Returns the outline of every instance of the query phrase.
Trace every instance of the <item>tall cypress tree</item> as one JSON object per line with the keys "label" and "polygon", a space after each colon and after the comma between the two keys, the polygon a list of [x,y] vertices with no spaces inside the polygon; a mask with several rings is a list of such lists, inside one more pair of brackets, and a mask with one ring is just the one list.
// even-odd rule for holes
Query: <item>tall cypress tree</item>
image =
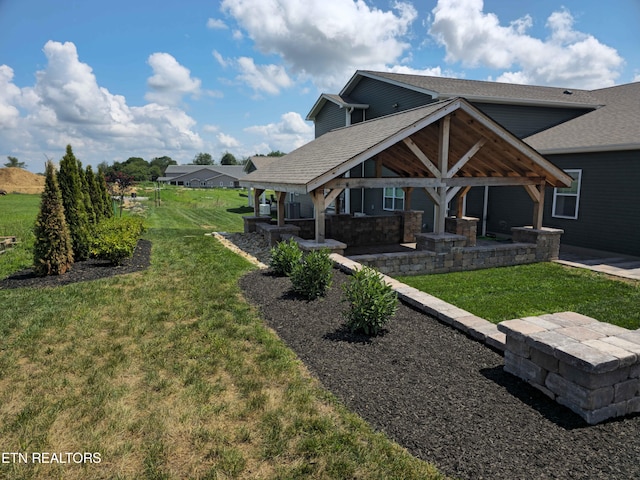
{"label": "tall cypress tree", "polygon": [[53,163],[49,160],[46,165],[46,172],[45,187],[41,197],[40,209],[36,221],[34,231],[35,236],[34,253],[34,271],[36,275],[41,276],[62,274],[69,270],[73,263],[72,243],[66,222],[61,192],[57,182]]}
{"label": "tall cypress tree", "polygon": [[97,183],[100,190],[102,194],[103,199],[104,213],[104,218],[109,218],[113,217],[114,213],[113,208],[113,202],[108,190],[104,173],[103,171],[99,169],[97,179]]}
{"label": "tall cypress tree", "polygon": [[77,159],[78,175],[79,177],[83,200],[87,214],[87,216],[90,226],[96,224],[96,217],[93,206],[90,194],[90,188],[84,170],[83,170],[81,161]]}
{"label": "tall cypress tree", "polygon": [[85,173],[85,176],[89,190],[89,192],[95,217],[95,224],[99,223],[104,217],[104,206],[102,190],[100,188],[96,177],[93,172],[91,165],[87,165]]}
{"label": "tall cypress tree", "polygon": [[90,227],[83,196],[80,178],[79,178],[77,161],[69,144],[66,149],[66,153],[60,162],[60,170],[58,174],[58,182],[61,190],[66,220],[72,240],[74,257],[77,262],[88,258],[90,245]]}

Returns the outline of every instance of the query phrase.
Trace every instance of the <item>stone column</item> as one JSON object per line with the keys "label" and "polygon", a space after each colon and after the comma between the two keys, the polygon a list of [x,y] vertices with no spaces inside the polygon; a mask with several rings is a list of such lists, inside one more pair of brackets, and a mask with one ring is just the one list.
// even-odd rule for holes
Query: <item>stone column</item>
{"label": "stone column", "polygon": [[539,229],[535,229],[531,226],[523,227],[512,227],[512,238],[513,242],[526,243],[532,243],[536,245],[536,261],[540,262],[545,261],[550,261],[558,259],[559,253],[561,235],[565,232],[561,229],[557,229],[545,227]]}
{"label": "stone column", "polygon": [[423,211],[417,210],[407,210],[403,211],[396,211],[395,214],[402,216],[401,238],[402,243],[409,243],[416,242],[416,234],[421,233],[422,229],[422,225]]}
{"label": "stone column", "polygon": [[447,217],[445,221],[445,232],[453,234],[462,235],[467,238],[467,242],[466,246],[471,247],[476,246],[477,232],[477,224],[480,219],[473,217]]}

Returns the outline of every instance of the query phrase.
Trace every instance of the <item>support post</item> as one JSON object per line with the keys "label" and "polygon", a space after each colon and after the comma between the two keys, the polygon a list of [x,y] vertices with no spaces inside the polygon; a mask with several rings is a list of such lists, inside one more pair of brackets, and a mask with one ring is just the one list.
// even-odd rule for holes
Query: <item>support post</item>
{"label": "support post", "polygon": [[[443,179],[446,175],[448,170],[449,145],[450,139],[450,116],[446,116],[440,120],[438,159],[438,168]],[[437,192],[438,201],[435,206],[436,212],[434,234],[445,234],[445,224],[447,201],[447,190],[445,186],[441,186],[436,188]]]}
{"label": "support post", "polygon": [[315,212],[315,239],[316,243],[325,243],[325,207],[326,209],[324,192],[322,188],[320,188],[313,191],[313,200]]}
{"label": "support post", "polygon": [[277,211],[277,225],[281,227],[285,225],[285,204],[286,192],[282,191],[276,191]]}
{"label": "support post", "polygon": [[254,211],[254,216],[260,216],[260,196],[264,193],[264,189],[259,189],[255,188],[253,189]]}

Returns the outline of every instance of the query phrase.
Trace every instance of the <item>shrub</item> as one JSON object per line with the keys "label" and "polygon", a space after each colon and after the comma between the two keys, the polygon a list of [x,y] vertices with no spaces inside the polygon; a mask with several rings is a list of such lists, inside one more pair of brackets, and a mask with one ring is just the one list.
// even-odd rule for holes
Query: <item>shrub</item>
{"label": "shrub", "polygon": [[45,189],[41,196],[41,203],[34,229],[35,240],[34,249],[34,273],[39,276],[63,274],[70,269],[73,262],[72,242],[65,218],[62,198],[52,161],[47,161],[46,169]]}
{"label": "shrub", "polygon": [[381,275],[371,267],[364,266],[354,273],[348,283],[343,286],[345,296],[350,305],[348,310],[343,312],[347,320],[347,327],[353,332],[362,331],[368,335],[377,335],[386,322],[395,314],[398,304],[397,296],[394,290],[384,282]]}
{"label": "shrub", "polygon": [[294,291],[303,296],[309,300],[313,300],[324,295],[331,284],[333,271],[333,263],[329,256],[329,251],[325,249],[310,252],[304,256],[303,261],[295,265],[290,276]]}
{"label": "shrub", "polygon": [[96,227],[94,236],[91,247],[91,253],[94,257],[107,260],[115,264],[120,264],[125,259],[132,256],[139,238],[144,230],[144,225],[142,219],[134,217],[127,217],[121,218],[113,217],[101,221]]}
{"label": "shrub", "polygon": [[301,263],[303,254],[298,245],[292,237],[286,242],[279,242],[275,247],[271,248],[270,253],[271,256],[270,265],[276,274],[290,276],[294,268],[297,264]]}

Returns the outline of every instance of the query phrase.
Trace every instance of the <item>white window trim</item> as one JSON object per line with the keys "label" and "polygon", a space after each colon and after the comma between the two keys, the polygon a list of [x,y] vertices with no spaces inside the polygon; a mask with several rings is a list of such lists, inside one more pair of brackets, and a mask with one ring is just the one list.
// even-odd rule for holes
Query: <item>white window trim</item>
{"label": "white window trim", "polygon": [[[387,188],[383,188],[383,211],[394,211],[398,210],[396,207],[396,200],[402,200],[403,210],[405,203],[405,193],[403,189],[398,187],[387,187],[394,189],[394,194],[392,197],[386,195]],[[386,199],[392,199],[392,208],[386,208]],[[396,192],[399,190],[403,195],[400,197],[396,196]]]}
{"label": "white window trim", "polygon": [[[575,173],[578,177],[574,179],[577,181],[577,186],[576,193],[571,193],[561,192],[558,188],[554,188],[553,198],[552,215],[553,218],[569,219],[578,220],[581,187],[582,173],[582,169],[566,169],[565,172],[573,177]],[[571,216],[556,214],[556,201],[558,196],[567,197],[576,197],[575,215]]]}

